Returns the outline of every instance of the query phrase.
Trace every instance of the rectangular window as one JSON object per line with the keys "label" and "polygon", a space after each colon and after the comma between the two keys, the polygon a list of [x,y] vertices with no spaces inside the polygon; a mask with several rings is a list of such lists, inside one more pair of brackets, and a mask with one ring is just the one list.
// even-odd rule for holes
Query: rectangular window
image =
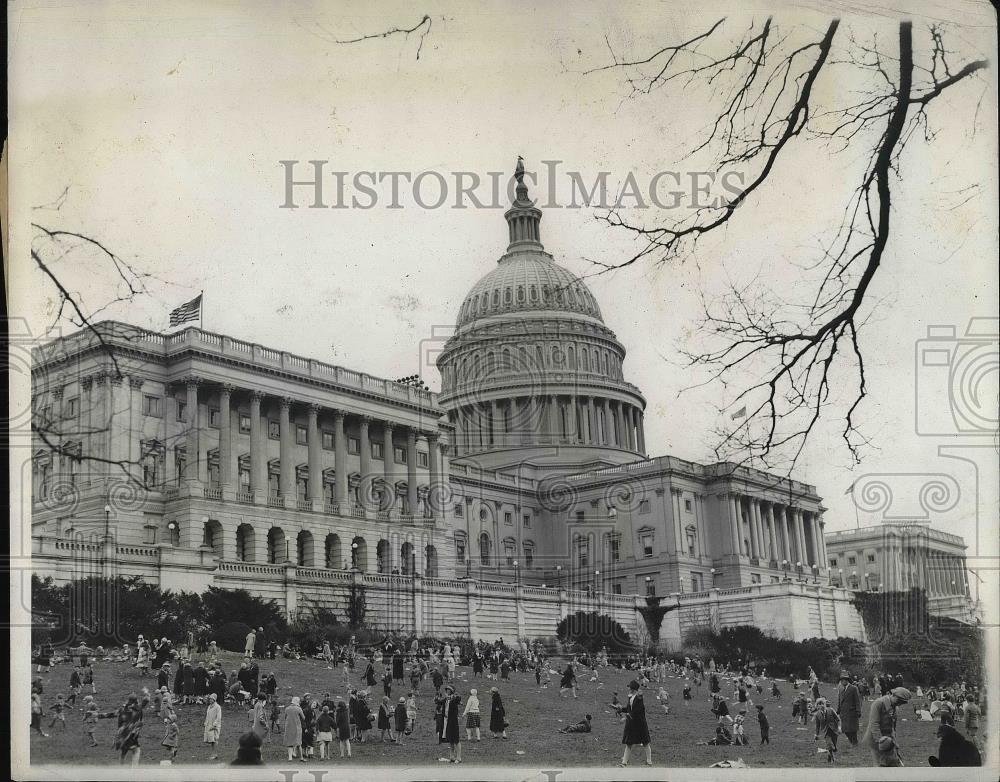
{"label": "rectangular window", "polygon": [[348,453],[352,455],[356,455],[360,453],[360,439],[352,437],[348,437]]}
{"label": "rectangular window", "polygon": [[417,465],[420,467],[427,468],[429,464],[428,455],[427,453],[418,450],[417,455]]}
{"label": "rectangular window", "polygon": [[620,561],[620,535],[613,535],[609,538],[610,556],[612,562],[616,562]]}
{"label": "rectangular window", "polygon": [[834,558],[829,560],[829,564],[831,568],[833,568],[837,567],[837,559]]}
{"label": "rectangular window", "polygon": [[66,417],[74,417],[77,415],[79,406],[79,401],[78,397],[74,397],[67,400],[65,408],[66,413]]}
{"label": "rectangular window", "polygon": [[533,567],[533,548],[529,546],[526,546],[524,551],[525,561],[525,567],[529,569]]}
{"label": "rectangular window", "polygon": [[688,556],[692,558],[696,556],[695,541],[695,537],[693,533],[687,533],[687,544]]}
{"label": "rectangular window", "polygon": [[239,419],[239,429],[241,434],[250,434],[251,430],[251,419],[249,415],[240,414]]}
{"label": "rectangular window", "polygon": [[296,443],[300,445],[308,445],[308,427],[300,425],[296,425]]}
{"label": "rectangular window", "polygon": [[761,583],[761,575],[758,573],[751,573],[751,584],[757,584]]}
{"label": "rectangular window", "polygon": [[698,592],[702,591],[702,574],[698,573],[691,573],[691,588],[692,592]]}
{"label": "rectangular window", "polygon": [[575,516],[577,522],[582,524],[585,520],[585,512],[581,510],[582,511],[576,511]]}
{"label": "rectangular window", "polygon": [[512,566],[514,561],[515,551],[515,547],[513,542],[508,542],[504,541],[504,548],[506,563],[508,567]]}
{"label": "rectangular window", "polygon": [[856,557],[852,556],[848,556],[848,565],[855,565],[856,563]]}
{"label": "rectangular window", "polygon": [[406,453],[404,448],[400,447],[394,447],[394,462],[397,464],[406,464]]}
{"label": "rectangular window", "polygon": [[640,500],[639,510],[640,514],[648,514],[650,511],[650,505],[649,500]]}
{"label": "rectangular window", "polygon": [[512,513],[510,512],[504,512],[504,521],[505,525],[512,525]]}
{"label": "rectangular window", "polygon": [[650,575],[645,578],[645,592],[647,596],[655,596],[655,580]]}
{"label": "rectangular window", "polygon": [[240,486],[243,491],[250,491],[250,471],[242,467],[239,471],[239,480]]}
{"label": "rectangular window", "polygon": [[454,508],[454,512],[456,517],[464,517],[464,505],[460,502],[455,504]]}
{"label": "rectangular window", "polygon": [[526,513],[523,517],[523,525],[526,529],[531,527],[531,515]]}
{"label": "rectangular window", "polygon": [[151,395],[144,395],[143,400],[143,414],[147,416],[157,417],[161,417],[161,399],[159,396]]}
{"label": "rectangular window", "polygon": [[464,562],[466,558],[466,543],[465,538],[461,537],[456,539],[456,554],[458,562]]}
{"label": "rectangular window", "polygon": [[692,501],[688,499],[684,500],[685,511],[687,512],[691,512],[692,510]]}
{"label": "rectangular window", "polygon": [[622,595],[622,584],[618,583],[612,584],[612,593],[618,595]]}
{"label": "rectangular window", "polygon": [[186,406],[187,406],[185,401],[177,400],[176,407],[176,420],[180,422],[185,422],[187,417],[186,416]]}
{"label": "rectangular window", "polygon": [[215,428],[220,428],[221,424],[221,413],[220,409],[213,408],[209,408],[209,426]]}
{"label": "rectangular window", "polygon": [[373,459],[382,460],[384,459],[384,453],[383,444],[378,442],[371,442],[371,455]]}
{"label": "rectangular window", "polygon": [[640,536],[640,549],[642,552],[643,557],[651,557],[654,555],[653,542],[653,533],[645,533]]}
{"label": "rectangular window", "polygon": [[269,439],[280,440],[280,425],[279,421],[268,419],[268,435]]}
{"label": "rectangular window", "polygon": [[[870,563],[874,563],[876,560],[875,555],[870,554],[868,555],[867,556],[867,562]],[[853,560],[851,564],[855,564],[853,562]]]}
{"label": "rectangular window", "polygon": [[219,488],[220,484],[220,469],[218,464],[208,464],[208,470],[209,486],[212,488]]}
{"label": "rectangular window", "polygon": [[334,450],[334,433],[327,431],[322,431],[322,448],[325,450]]}
{"label": "rectangular window", "polygon": [[578,558],[578,567],[583,568],[589,567],[589,545],[587,541],[580,541],[578,545],[577,560]]}

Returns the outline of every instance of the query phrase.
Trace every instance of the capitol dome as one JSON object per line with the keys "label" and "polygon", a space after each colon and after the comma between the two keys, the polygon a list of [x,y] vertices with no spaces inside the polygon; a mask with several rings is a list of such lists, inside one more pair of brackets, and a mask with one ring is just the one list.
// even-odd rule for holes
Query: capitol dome
{"label": "capitol dome", "polygon": [[645,454],[643,427],[644,397],[623,375],[624,348],[604,321],[597,300],[580,278],[556,263],[540,242],[541,211],[530,201],[519,162],[515,200],[504,216],[509,228],[509,245],[494,267],[471,288],[458,313],[455,332],[436,361],[443,381],[439,399],[456,431],[453,440],[456,456],[475,454],[499,465],[534,457],[558,444],[561,455],[587,463],[597,460],[621,463]]}
{"label": "capitol dome", "polygon": [[460,329],[477,320],[514,313],[521,315],[531,312],[543,313],[548,312],[575,313],[603,323],[600,307],[593,295],[583,282],[571,272],[555,263],[550,255],[542,251],[526,249],[506,254],[499,260],[498,266],[478,281],[467,295],[459,312],[457,325]]}

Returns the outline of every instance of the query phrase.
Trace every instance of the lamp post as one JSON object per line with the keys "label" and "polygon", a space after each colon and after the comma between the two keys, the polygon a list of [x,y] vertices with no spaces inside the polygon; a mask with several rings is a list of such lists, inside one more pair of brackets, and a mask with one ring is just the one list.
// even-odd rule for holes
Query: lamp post
{"label": "lamp post", "polygon": [[516,586],[519,586],[519,574],[518,563],[517,559],[512,561],[512,566],[514,570],[515,578],[515,582]]}
{"label": "lamp post", "polygon": [[595,572],[595,582],[594,580],[595,588],[595,593],[601,590],[600,576],[601,572],[598,568]]}
{"label": "lamp post", "polygon": [[105,519],[105,533],[104,538],[106,543],[108,541],[110,536],[109,531],[109,524],[111,508],[109,504],[104,505]]}
{"label": "lamp post", "polygon": [[799,578],[799,580],[802,580],[802,562],[798,560],[795,564],[797,574]]}
{"label": "lamp post", "polygon": [[717,579],[723,575],[723,571],[717,569],[713,567],[709,570],[712,577],[712,586],[715,587]]}
{"label": "lamp post", "polygon": [[[844,589],[845,585],[843,575],[843,569],[838,567],[838,586]],[[832,573],[831,576],[832,578]]]}
{"label": "lamp post", "polygon": [[650,596],[650,590],[652,582],[652,577],[646,575],[645,579],[646,589],[646,596]]}
{"label": "lamp post", "polygon": [[561,589],[561,579],[562,565],[556,565],[557,585],[557,589]]}
{"label": "lamp post", "polygon": [[818,577],[819,567],[815,563],[812,567],[813,572],[814,584],[818,584]]}
{"label": "lamp post", "polygon": [[352,542],[351,547],[352,552],[351,557],[351,570],[359,570],[357,559],[358,555],[358,546],[357,542]]}

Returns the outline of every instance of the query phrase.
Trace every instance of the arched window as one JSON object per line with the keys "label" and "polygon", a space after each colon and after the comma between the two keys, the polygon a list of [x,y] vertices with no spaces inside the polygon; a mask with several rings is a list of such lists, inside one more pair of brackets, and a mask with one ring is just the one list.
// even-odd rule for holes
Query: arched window
{"label": "arched window", "polygon": [[519,304],[523,304],[525,300],[525,291],[524,286],[519,285],[517,289],[517,301]]}
{"label": "arched window", "polygon": [[338,535],[334,533],[331,533],[326,536],[325,545],[325,565],[327,569],[341,569],[345,564],[342,559],[342,550],[341,541]]}
{"label": "arched window", "polygon": [[574,347],[571,344],[567,349],[567,359],[568,369],[572,370],[576,370],[576,355]]}
{"label": "arched window", "polygon": [[222,558],[223,554],[223,530],[219,521],[210,519],[204,523],[203,532],[203,544],[211,548],[217,557]]}
{"label": "arched window", "polygon": [[483,566],[488,567],[491,565],[491,547],[489,535],[484,532],[480,536],[479,540],[480,552],[480,561]]}
{"label": "arched window", "polygon": [[498,306],[500,302],[500,294],[499,289],[493,290],[492,301],[494,307]]}
{"label": "arched window", "polygon": [[585,348],[581,348],[581,365],[583,371],[590,371],[588,350],[584,347]]}
{"label": "arched window", "polygon": [[315,566],[314,555],[313,535],[309,532],[304,530],[299,532],[297,539],[297,565],[303,567],[311,567]]}
{"label": "arched window", "polygon": [[376,552],[376,560],[377,572],[383,574],[388,573],[390,565],[389,559],[390,555],[389,542],[384,539],[380,539],[377,545]]}
{"label": "arched window", "polygon": [[508,304],[512,303],[512,288],[508,287],[504,289],[504,304]]}
{"label": "arched window", "polygon": [[535,303],[538,299],[538,293],[536,285],[530,285],[530,300]]}
{"label": "arched window", "polygon": [[285,535],[282,529],[278,527],[273,527],[268,531],[267,542],[267,549],[268,563],[275,564],[286,561]]}
{"label": "arched window", "polygon": [[401,557],[401,575],[415,575],[416,566],[416,556],[413,544],[408,541],[402,545],[400,553]]}
{"label": "arched window", "polygon": [[236,534],[236,559],[242,561],[253,561],[254,557],[254,531],[252,526],[246,523],[242,523],[237,527]]}
{"label": "arched window", "polygon": [[427,577],[437,577],[437,555],[435,547],[429,544],[425,546],[425,552],[424,575]]}

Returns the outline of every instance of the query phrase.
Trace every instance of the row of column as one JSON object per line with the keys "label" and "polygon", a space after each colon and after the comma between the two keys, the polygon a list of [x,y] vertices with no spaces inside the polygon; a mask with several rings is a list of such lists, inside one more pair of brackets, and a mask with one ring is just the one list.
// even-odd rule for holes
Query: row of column
{"label": "row of column", "polygon": [[456,427],[456,448],[463,453],[472,453],[495,447],[513,447],[534,442],[613,446],[645,454],[643,411],[638,407],[624,402],[593,396],[563,395],[546,395],[538,397],[524,397],[498,400],[462,406],[452,411],[451,418]]}
{"label": "row of column", "polygon": [[[391,491],[394,479],[394,430],[404,429],[406,440],[407,502],[410,514],[415,513],[418,503],[417,462],[417,436],[425,437],[428,443],[428,463],[430,487],[437,487],[441,480],[444,445],[437,432],[419,432],[413,428],[382,421],[384,480]],[[250,490],[254,502],[263,502],[268,495],[267,440],[266,422],[262,416],[262,402],[267,395],[258,390],[249,390],[250,417]],[[293,507],[297,504],[296,491],[295,436],[291,413],[293,405],[301,404],[288,397],[279,397],[280,498],[284,507]],[[225,384],[218,389],[220,414],[219,449],[220,483],[225,498],[234,491],[239,456],[233,450],[232,414],[233,395],[238,391],[233,385]],[[306,405],[308,419],[308,500],[315,510],[322,510],[325,501],[321,465],[320,413],[326,408],[311,403]],[[200,378],[189,378],[186,382],[187,446],[186,481],[199,482],[199,439],[203,429],[198,420]],[[335,469],[334,480],[334,498],[345,510],[348,499],[347,438],[344,425],[349,412],[339,409],[327,409],[332,413]],[[371,466],[371,417],[357,414],[359,434],[360,484],[358,488],[359,503],[368,511],[379,507],[373,484],[375,478]]]}
{"label": "row of column", "polygon": [[[792,564],[799,562],[804,566],[818,565],[822,570],[826,565],[826,552],[823,537],[823,525],[818,514],[808,512],[796,507],[762,500],[730,492],[726,497],[730,527],[729,535],[730,545],[725,553],[743,555],[763,560],[787,561]],[[742,530],[746,522],[749,553],[743,547],[744,535]]]}
{"label": "row of column", "polygon": [[907,549],[897,543],[885,546],[882,579],[883,589],[887,591],[906,590],[915,587],[925,588],[930,595],[964,595],[968,593],[968,586],[964,558],[923,548]]}

